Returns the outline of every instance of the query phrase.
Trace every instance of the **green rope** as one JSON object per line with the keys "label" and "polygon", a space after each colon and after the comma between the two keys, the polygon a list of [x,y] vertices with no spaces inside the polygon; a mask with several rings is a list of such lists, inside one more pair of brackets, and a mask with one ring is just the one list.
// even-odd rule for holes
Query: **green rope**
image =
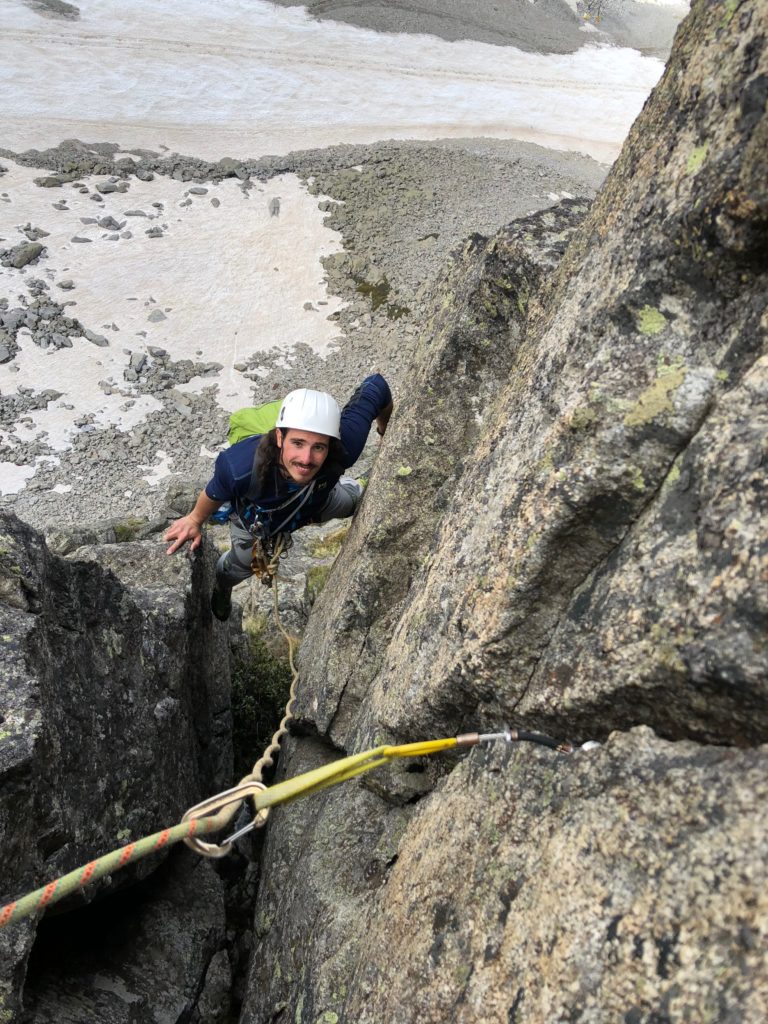
{"label": "green rope", "polygon": [[268,787],[251,780],[205,801],[188,811],[192,816],[173,827],[146,837],[103,856],[0,909],[0,929],[49,906],[85,885],[148,855],[183,840],[189,841],[198,833],[204,834],[221,829],[232,817],[232,807],[237,808],[247,796],[252,798],[255,816],[252,822],[227,839],[221,847],[212,847],[215,857],[228,852],[235,839],[260,824],[259,816],[269,808],[311,795],[331,786],[344,782],[396,758],[426,756],[453,747],[467,747],[500,740],[507,743],[522,740],[538,743],[564,753],[572,753],[573,748],[569,743],[556,741],[543,734],[509,730],[499,733],[468,733],[459,736],[392,746],[385,745],[353,754]]}
{"label": "green rope", "polygon": [[13,902],[0,909],[0,929],[46,908],[88,884],[131,863],[179,842],[197,832],[207,833],[217,827],[213,819],[199,818],[183,822],[173,827],[143,838],[105,855],[75,870]]}

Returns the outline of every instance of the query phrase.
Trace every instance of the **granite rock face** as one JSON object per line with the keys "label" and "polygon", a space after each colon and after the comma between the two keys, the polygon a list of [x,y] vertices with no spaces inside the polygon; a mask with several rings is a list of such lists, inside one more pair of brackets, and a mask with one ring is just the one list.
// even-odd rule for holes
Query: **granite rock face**
{"label": "granite rock face", "polygon": [[312,653],[302,666],[304,685],[297,708],[343,746],[346,739],[336,716],[352,716],[377,673],[391,633],[411,597],[414,577],[423,567],[429,551],[438,548],[443,518],[455,504],[455,494],[465,471],[468,454],[481,442],[490,422],[501,384],[513,373],[530,298],[557,266],[570,234],[589,208],[585,201],[570,200],[516,222],[491,240],[475,235],[437,280],[431,291],[432,313],[424,327],[422,360],[414,385],[398,399],[397,428],[390,431],[372,472],[367,499],[357,515],[333,575],[326,586],[320,607],[333,606],[334,629],[329,629],[325,611],[310,620],[305,649]]}
{"label": "granite rock face", "polygon": [[[764,884],[768,839],[766,753],[662,741],[644,727],[613,736],[604,749],[577,754],[560,764],[548,752],[502,749],[472,754],[415,813],[371,915],[372,926],[362,943],[343,1019],[366,1022],[398,1019],[397,1007],[407,1007],[407,1019],[429,1022],[494,1020],[715,1021],[764,1019],[768,1006],[765,948],[768,901]],[[392,950],[391,936],[407,936],[407,957]]]}
{"label": "granite rock face", "polygon": [[556,266],[566,238],[557,223],[517,222],[493,240],[473,239],[435,289],[433,318],[423,325],[420,361],[390,425],[363,504],[305,633],[298,712],[311,739],[293,738],[282,770],[291,774],[377,744],[515,726],[606,745],[571,757],[530,747],[399,766],[273,815],[256,918],[257,938],[243,1021],[587,1021],[592,1022],[763,1021],[768,1005],[765,788],[768,730],[765,446],[768,211],[764,154],[768,151],[768,13],[762,3],[700,3],[681,26],[665,75],[647,103],[600,194]]}
{"label": "granite rock face", "polygon": [[[3,651],[0,685],[3,711],[0,738],[0,825],[4,903],[107,852],[178,821],[183,811],[200,799],[231,784],[231,724],[227,635],[212,619],[204,600],[215,554],[209,549],[195,560],[168,558],[158,540],[80,547],[66,559],[50,553],[42,537],[10,514],[0,517],[0,611]],[[0,933],[3,952],[0,1010],[14,1014],[36,925],[27,920]],[[117,886],[143,878],[157,866],[157,860],[143,860],[69,898],[69,910]]]}
{"label": "granite rock face", "polygon": [[[764,1020],[768,1002],[765,864],[768,853],[767,752],[663,741],[644,726],[611,737],[605,747],[564,757],[534,748],[477,749],[416,807],[399,805],[363,783],[284,810],[265,847],[266,876],[255,921],[256,947],[243,1022],[276,1020],[380,1022],[578,1021],[612,1022]],[[291,773],[318,767],[332,755],[314,740],[303,740],[291,763]]]}

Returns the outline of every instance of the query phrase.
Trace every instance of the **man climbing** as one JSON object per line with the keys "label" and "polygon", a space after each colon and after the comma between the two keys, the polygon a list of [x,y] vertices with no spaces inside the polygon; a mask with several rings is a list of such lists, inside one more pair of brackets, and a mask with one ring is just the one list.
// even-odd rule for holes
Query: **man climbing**
{"label": "man climbing", "polygon": [[276,426],[267,433],[248,437],[218,455],[213,477],[200,494],[192,511],[169,527],[164,539],[172,542],[166,552],[172,555],[189,541],[192,551],[201,544],[203,524],[226,502],[231,503],[231,549],[218,560],[211,602],[212,613],[223,622],[230,616],[232,586],[250,577],[260,557],[263,565],[269,560],[280,534],[289,534],[305,525],[353,515],[363,493],[358,482],[341,474],[356,462],[364,447],[371,427],[375,420],[379,434],[384,435],[393,407],[389,385],[378,373],[365,379],[341,411],[331,395],[307,389],[293,390],[281,404]]}

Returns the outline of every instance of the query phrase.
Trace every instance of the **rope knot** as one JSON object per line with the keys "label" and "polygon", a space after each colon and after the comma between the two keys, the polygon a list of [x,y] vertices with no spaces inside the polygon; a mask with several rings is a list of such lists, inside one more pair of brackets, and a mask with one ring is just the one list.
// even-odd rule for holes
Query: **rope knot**
{"label": "rope knot", "polygon": [[280,558],[285,554],[292,545],[292,536],[288,533],[279,533],[271,537],[265,538],[256,537],[252,547],[251,569],[252,573],[266,584],[271,583],[272,578],[277,576]]}

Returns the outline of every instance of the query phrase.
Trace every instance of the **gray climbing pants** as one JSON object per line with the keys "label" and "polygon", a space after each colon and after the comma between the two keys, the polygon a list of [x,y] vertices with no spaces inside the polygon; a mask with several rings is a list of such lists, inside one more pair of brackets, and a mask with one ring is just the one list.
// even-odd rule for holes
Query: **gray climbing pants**
{"label": "gray climbing pants", "polygon": [[[253,538],[247,530],[233,521],[230,525],[231,549],[219,558],[216,568],[216,581],[220,586],[231,587],[251,577],[251,566]],[[361,499],[363,491],[361,485],[354,479],[342,476],[331,492],[328,499],[318,515],[318,522],[326,522],[332,519],[348,518],[353,515]]]}

